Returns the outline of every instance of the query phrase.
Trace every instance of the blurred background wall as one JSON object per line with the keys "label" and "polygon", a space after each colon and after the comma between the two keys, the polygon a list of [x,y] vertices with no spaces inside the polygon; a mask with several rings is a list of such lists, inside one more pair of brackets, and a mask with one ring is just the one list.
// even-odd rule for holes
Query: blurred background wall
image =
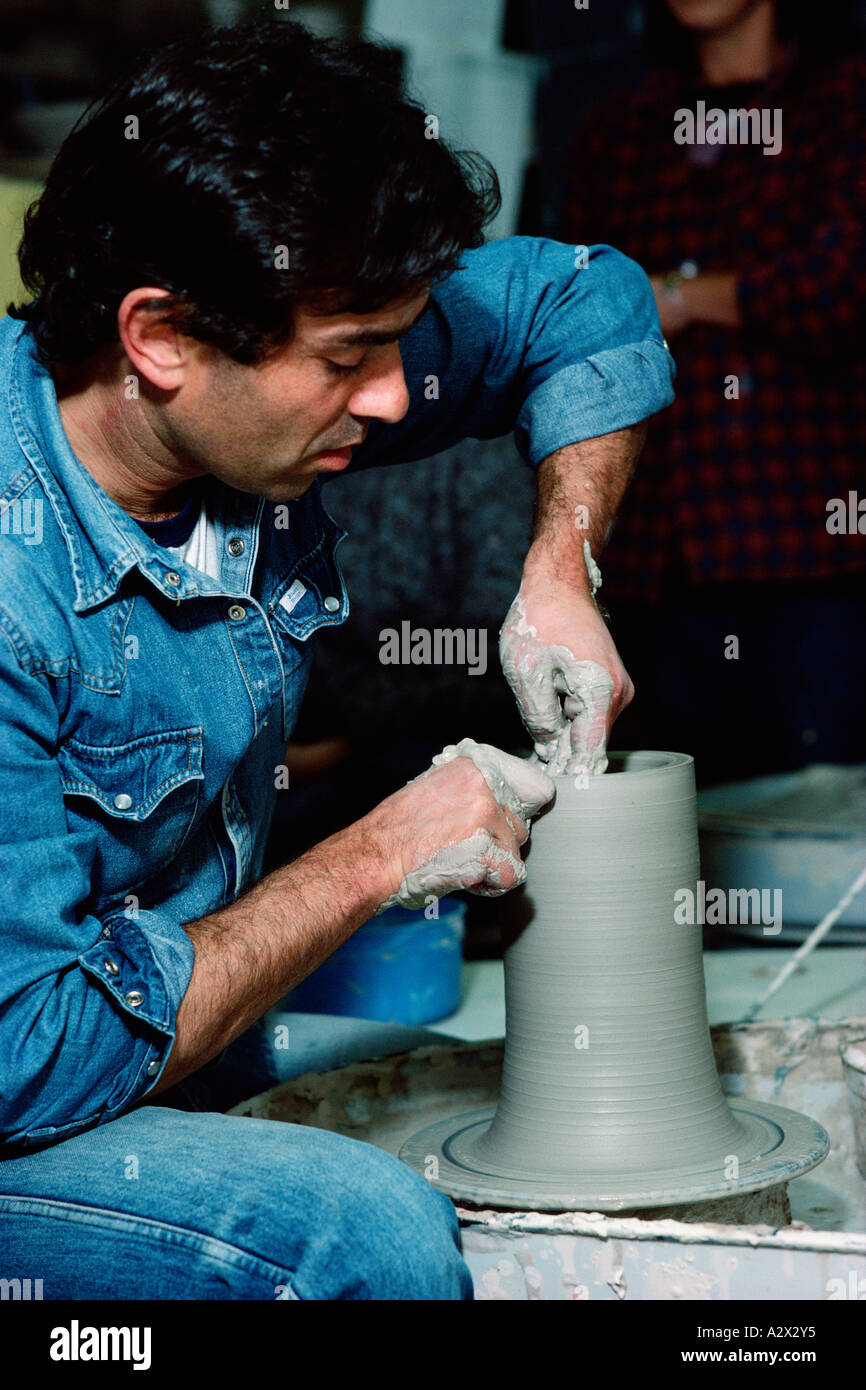
{"label": "blurred background wall", "polygon": [[[7,299],[16,286],[9,241],[24,201],[46,171],[52,155],[80,112],[111,75],[145,47],[207,23],[229,23],[265,11],[300,20],[321,34],[364,31],[400,48],[405,55],[407,78],[440,123],[445,138],[456,137],[490,157],[502,178],[505,204],[491,235],[507,235],[516,231],[554,235],[561,211],[563,170],[568,136],[575,123],[616,83],[626,82],[642,65],[643,0],[591,0],[583,10],[569,0],[330,0],[262,4],[262,0],[0,0],[0,216],[0,289]],[[862,1],[859,15],[866,31],[866,0]]]}
{"label": "blurred background wall", "polygon": [[[407,80],[427,108],[440,119],[442,135],[485,153],[495,165],[503,185],[503,210],[490,232],[493,237],[521,232],[555,236],[560,221],[568,137],[577,123],[615,85],[626,84],[643,66],[644,0],[587,0],[587,8],[580,9],[570,0],[312,0],[100,0],[0,0],[0,294],[5,302],[19,290],[13,251],[23,207],[34,195],[56,149],[82,110],[113,74],[143,48],[208,23],[227,23],[265,12],[300,20],[321,34],[367,32],[403,51]],[[862,29],[866,34],[866,0],[855,0]]]}

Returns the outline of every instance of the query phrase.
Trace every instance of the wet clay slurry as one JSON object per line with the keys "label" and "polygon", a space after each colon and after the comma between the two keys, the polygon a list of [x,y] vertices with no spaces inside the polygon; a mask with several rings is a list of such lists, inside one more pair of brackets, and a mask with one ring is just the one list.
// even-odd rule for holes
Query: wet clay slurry
{"label": "wet clay slurry", "polygon": [[533,824],[524,892],[525,922],[505,951],[506,1036],[500,1100],[495,1112],[478,1112],[430,1127],[408,1142],[402,1155],[444,1190],[463,1200],[501,1205],[629,1207],[719,1198],[780,1183],[818,1163],[826,1152],[827,1134],[813,1122],[788,1110],[738,1098],[729,1105],[716,1072],[708,1027],[700,927],[675,922],[676,894],[700,878],[693,760],[688,755],[662,752],[611,753],[608,773],[588,778],[557,777],[555,803]]}

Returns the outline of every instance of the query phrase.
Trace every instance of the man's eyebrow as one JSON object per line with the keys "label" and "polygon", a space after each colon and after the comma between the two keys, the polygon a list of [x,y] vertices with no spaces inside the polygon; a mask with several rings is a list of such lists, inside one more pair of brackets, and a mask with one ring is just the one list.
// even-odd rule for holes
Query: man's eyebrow
{"label": "man's eyebrow", "polygon": [[397,331],[366,329],[360,329],[346,333],[342,333],[338,337],[321,340],[316,347],[328,350],[346,350],[359,346],[373,346],[386,345],[399,340],[406,335],[425,313],[430,303],[429,299],[422,308],[406,326]]}

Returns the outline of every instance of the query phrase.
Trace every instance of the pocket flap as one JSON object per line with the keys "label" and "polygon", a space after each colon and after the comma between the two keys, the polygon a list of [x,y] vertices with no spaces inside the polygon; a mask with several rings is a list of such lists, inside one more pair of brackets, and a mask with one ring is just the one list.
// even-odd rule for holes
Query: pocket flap
{"label": "pocket flap", "polygon": [[295,561],[276,588],[268,607],[269,615],[292,637],[304,642],[315,631],[323,626],[342,624],[349,615],[349,601],[341,569],[336,556],[337,548],[348,533],[335,523],[328,513],[322,511],[322,532],[316,545]]}
{"label": "pocket flap", "polygon": [[136,820],[146,818],[171,790],[187,782],[203,780],[202,763],[202,726],[151,733],[122,744],[103,746],[87,744],[72,738],[57,751],[64,794],[91,797],[113,816]]}

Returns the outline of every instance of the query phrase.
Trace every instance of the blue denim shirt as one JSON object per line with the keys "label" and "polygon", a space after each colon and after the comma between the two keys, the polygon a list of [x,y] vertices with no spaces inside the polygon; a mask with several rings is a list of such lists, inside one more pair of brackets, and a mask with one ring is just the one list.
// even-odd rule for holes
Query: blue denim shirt
{"label": "blue denim shirt", "polygon": [[[51,375],[35,358],[31,331],[7,318],[0,323],[0,645],[0,939],[0,1139],[8,1145],[44,1144],[110,1119],[140,1100],[156,1082],[171,1049],[178,1007],[190,979],[194,950],[183,925],[230,902],[259,876],[284,753],[306,685],[316,629],[345,621],[349,604],[335,553],[344,534],[323,508],[318,482],[280,514],[268,500],[233,490],[210,475],[205,484],[216,513],[221,570],[218,582],[182,563],[150,537],[103,491],[74,455],[64,434]],[[459,269],[435,289],[429,309],[401,343],[411,407],[401,423],[373,425],[352,466],[383,464],[429,456],[468,436],[486,438],[510,432],[531,466],[564,445],[630,425],[671,403],[673,366],[660,331],[649,282],[636,264],[607,246],[592,247],[585,266],[569,245],[516,237],[467,252]]]}

